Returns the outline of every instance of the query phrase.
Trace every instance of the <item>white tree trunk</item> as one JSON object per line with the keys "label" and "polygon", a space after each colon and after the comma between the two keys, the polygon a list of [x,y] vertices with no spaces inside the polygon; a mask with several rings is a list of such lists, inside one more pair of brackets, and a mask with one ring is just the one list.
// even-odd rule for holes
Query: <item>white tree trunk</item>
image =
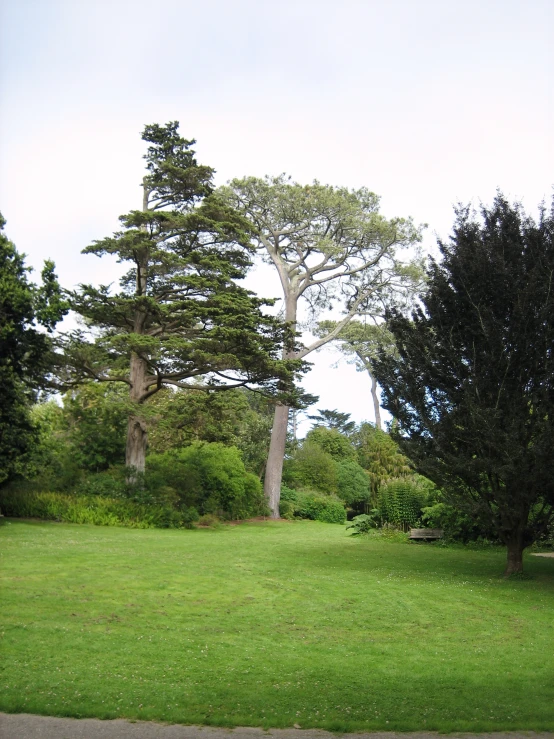
{"label": "white tree trunk", "polygon": [[[288,426],[289,406],[277,404],[275,410],[270,445],[265,473],[264,486],[264,491],[272,518],[280,518],[279,506],[282,475]],[[285,297],[285,320],[295,328],[298,296],[289,286],[283,272],[282,281]],[[286,350],[282,353],[284,359],[295,358],[295,353]]]}
{"label": "white tree trunk", "polygon": [[373,401],[375,417],[376,428],[380,430],[382,429],[382,425],[380,411],[380,407],[378,395],[377,390],[377,383],[376,379],[372,373],[368,368],[367,370],[371,380],[371,392]]}
{"label": "white tree trunk", "polygon": [[277,404],[275,411],[270,444],[265,474],[264,490],[271,513],[271,518],[280,518],[279,508],[282,474],[288,423],[289,407],[279,404]]}

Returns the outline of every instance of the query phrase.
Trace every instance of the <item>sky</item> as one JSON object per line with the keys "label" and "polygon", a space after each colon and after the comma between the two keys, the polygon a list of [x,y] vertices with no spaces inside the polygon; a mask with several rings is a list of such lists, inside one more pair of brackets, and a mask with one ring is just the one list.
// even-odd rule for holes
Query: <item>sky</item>
{"label": "sky", "polygon": [[[139,135],[145,124],[180,120],[182,136],[196,139],[198,160],[215,168],[217,185],[240,176],[288,173],[298,182],[319,182],[354,188],[365,186],[380,195],[384,216],[412,216],[417,223],[428,223],[423,248],[433,251],[437,237],[449,236],[455,203],[491,204],[498,188],[534,215],[541,200],[551,201],[554,182],[554,54],[551,36],[554,25],[553,0],[231,0],[146,2],[142,0],[0,0],[0,209],[7,221],[6,233],[37,270],[45,258],[54,258],[61,283],[68,288],[82,282],[117,282],[118,265],[80,251],[92,241],[107,236],[118,227],[118,216],[140,206],[144,147]],[[349,412],[355,421],[373,420],[369,380],[329,349],[308,357],[315,365],[304,381],[305,390],[321,397],[316,406]],[[254,283],[266,297],[280,294],[272,272],[258,272]]]}

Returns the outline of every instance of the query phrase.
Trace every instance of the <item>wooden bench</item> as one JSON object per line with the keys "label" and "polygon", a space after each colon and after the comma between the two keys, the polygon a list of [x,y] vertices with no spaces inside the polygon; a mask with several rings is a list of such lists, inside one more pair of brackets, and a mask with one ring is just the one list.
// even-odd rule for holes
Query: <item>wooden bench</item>
{"label": "wooden bench", "polygon": [[426,540],[433,539],[431,540],[443,538],[443,529],[419,529],[411,528],[409,538],[412,539],[424,539]]}

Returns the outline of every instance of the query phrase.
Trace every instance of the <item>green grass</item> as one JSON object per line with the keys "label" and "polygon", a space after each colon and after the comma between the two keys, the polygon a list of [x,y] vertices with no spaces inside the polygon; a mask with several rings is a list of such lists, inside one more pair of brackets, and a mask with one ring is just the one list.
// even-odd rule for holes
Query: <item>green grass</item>
{"label": "green grass", "polygon": [[343,526],[309,522],[248,524],[211,531],[135,530],[13,520],[0,527],[2,593],[0,711],[106,718],[120,717],[200,724],[319,727],[337,730],[404,730],[433,729],[445,731],[546,730],[554,729],[554,559],[526,557],[525,567],[530,579],[503,580],[504,551],[472,551],[349,537]]}

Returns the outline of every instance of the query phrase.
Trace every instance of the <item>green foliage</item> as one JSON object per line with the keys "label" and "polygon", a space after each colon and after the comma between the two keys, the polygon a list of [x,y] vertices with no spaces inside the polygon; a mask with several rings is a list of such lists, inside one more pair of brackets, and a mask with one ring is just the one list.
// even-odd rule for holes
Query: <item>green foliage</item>
{"label": "green foliage", "polygon": [[329,428],[322,426],[316,426],[307,433],[305,443],[316,444],[324,451],[336,460],[356,459],[356,451],[351,441],[344,434],[336,428]]}
{"label": "green foliage", "polygon": [[153,454],[148,457],[145,479],[147,490],[157,490],[166,487],[174,491],[178,497],[180,507],[194,507],[202,514],[211,513],[225,519],[243,519],[263,514],[266,509],[259,479],[252,473],[246,471],[239,450],[233,447],[226,447],[219,443],[206,443],[196,442],[190,446],[183,449],[170,451],[163,454]]}
{"label": "green foliage", "polygon": [[134,490],[128,485],[122,470],[112,469],[113,470],[96,473],[86,475],[75,488],[75,492],[79,495],[86,496],[99,496],[111,498],[131,498]]}
{"label": "green foliage", "polygon": [[71,495],[48,492],[18,492],[14,494],[13,490],[0,490],[0,507],[6,516],[28,518],[36,518],[59,521],[67,523],[90,524],[106,526],[124,526],[134,528],[190,528],[198,517],[198,513],[192,508],[183,508],[178,511],[169,506],[140,504],[130,500],[108,498],[95,495],[91,496]]}
{"label": "green foliage", "polygon": [[369,477],[366,471],[354,460],[347,459],[336,462],[337,494],[346,504],[350,506],[356,503],[360,503],[364,504],[369,503],[370,495],[370,486]]}
{"label": "green foliage", "polygon": [[303,486],[313,488],[328,494],[337,493],[337,470],[335,461],[332,456],[323,450],[318,444],[305,441],[298,449],[293,459],[288,461],[284,476],[285,481],[290,481],[296,486]]}
{"label": "green foliage", "polygon": [[350,414],[328,409],[317,409],[317,415],[306,415],[310,420],[314,421],[314,427],[319,427],[336,430],[343,434],[347,435],[351,433],[355,430],[355,422],[349,420]]}
{"label": "green foliage", "polygon": [[481,219],[468,207],[459,206],[450,242],[438,242],[443,261],[431,263],[426,291],[411,320],[393,313],[387,323],[396,340],[398,357],[381,356],[374,368],[383,391],[384,405],[398,421],[398,441],[418,469],[443,489],[452,503],[479,521],[484,518],[508,548],[507,574],[521,569],[521,551],[544,533],[554,517],[554,352],[554,291],[551,284],[554,271],[554,202],[550,212],[541,206],[538,223],[525,214],[520,204],[512,205],[499,193],[491,208],[481,207]]}
{"label": "green foliage", "polygon": [[357,431],[354,442],[357,450],[358,463],[369,473],[371,492],[374,500],[377,499],[381,486],[389,480],[413,473],[409,461],[400,451],[398,445],[389,434],[377,429],[369,423],[363,423]]}
{"label": "green foliage", "polygon": [[197,522],[198,525],[204,527],[214,529],[220,528],[222,524],[219,518],[215,514],[208,513],[200,516]]}
{"label": "green foliage", "polygon": [[285,499],[281,498],[279,506],[280,517],[286,519],[291,520],[294,518],[295,506],[292,500]]}
{"label": "green foliage", "polygon": [[421,488],[412,478],[402,478],[404,479],[391,480],[381,487],[378,502],[380,514],[384,522],[400,527],[404,530],[416,525],[421,516],[421,511],[424,500]]}
{"label": "green foliage", "polygon": [[207,377],[210,388],[253,384],[292,403],[296,397],[294,382],[303,362],[281,360],[283,345],[294,344],[293,331],[276,317],[268,315],[265,307],[273,302],[259,299],[239,284],[251,264],[251,224],[212,191],[212,168],[197,165],[191,142],[178,136],[176,121],[163,126],[146,126],[142,137],[149,145],[146,158],[148,172],[143,181],[143,208],[121,217],[122,230],[109,237],[96,241],[83,251],[100,257],[108,253],[129,267],[115,292],[107,285],[83,285],[71,295],[71,308],[83,318],[88,329],[73,331],[64,342],[66,368],[72,382],[88,379],[126,383],[132,405],[127,446],[127,466],[143,470],[147,431],[144,402],[165,387],[194,387],[195,377]]}
{"label": "green foliage", "polygon": [[247,470],[260,475],[263,470],[269,444],[273,411],[273,406],[267,398],[245,389],[230,390],[223,392],[206,392],[206,387],[200,386],[198,390],[165,390],[159,393],[147,403],[151,421],[149,432],[149,450],[155,454],[189,445],[195,441],[219,442],[227,446],[235,446],[240,450]]}
{"label": "green foliage", "polygon": [[329,523],[336,523],[343,524],[346,520],[346,513],[344,504],[337,496],[323,495],[318,491],[307,489],[300,489],[296,490],[283,486],[281,492],[280,512],[282,517],[287,518],[294,517],[321,521]]}
{"label": "green foliage", "polygon": [[421,521],[426,527],[443,529],[445,541],[457,541],[465,544],[483,539],[493,541],[499,539],[487,524],[486,519],[478,520],[460,508],[441,501],[422,507]]}
{"label": "green foliage", "polygon": [[106,383],[92,383],[88,382],[66,394],[62,408],[53,400],[31,407],[30,418],[36,433],[36,443],[30,451],[19,460],[19,477],[29,481],[29,487],[38,490],[72,491],[79,487],[91,472],[107,470],[112,467],[123,464],[125,456],[125,437],[127,425],[128,403],[125,390],[119,386]]}
{"label": "green foliage", "polygon": [[355,536],[367,534],[378,526],[380,521],[380,513],[378,509],[374,509],[368,514],[361,514],[353,518],[347,528],[348,529],[353,529],[351,535]]}
{"label": "green foliage", "polygon": [[0,384],[2,391],[0,398],[0,483],[22,470],[25,455],[31,452],[37,441],[37,433],[29,414],[30,407],[38,392],[47,386],[52,365],[53,341],[50,333],[68,309],[55,275],[53,262],[47,261],[42,272],[42,285],[38,287],[28,281],[29,268],[25,267],[24,256],[17,252],[14,245],[3,233],[5,222],[0,213]]}
{"label": "green foliage", "polygon": [[77,464],[83,469],[89,471],[98,471],[105,470],[114,465],[123,464],[125,460],[125,441],[129,409],[128,390],[116,384],[86,382],[77,389],[66,394],[64,398],[64,420],[68,427],[67,434]]}

